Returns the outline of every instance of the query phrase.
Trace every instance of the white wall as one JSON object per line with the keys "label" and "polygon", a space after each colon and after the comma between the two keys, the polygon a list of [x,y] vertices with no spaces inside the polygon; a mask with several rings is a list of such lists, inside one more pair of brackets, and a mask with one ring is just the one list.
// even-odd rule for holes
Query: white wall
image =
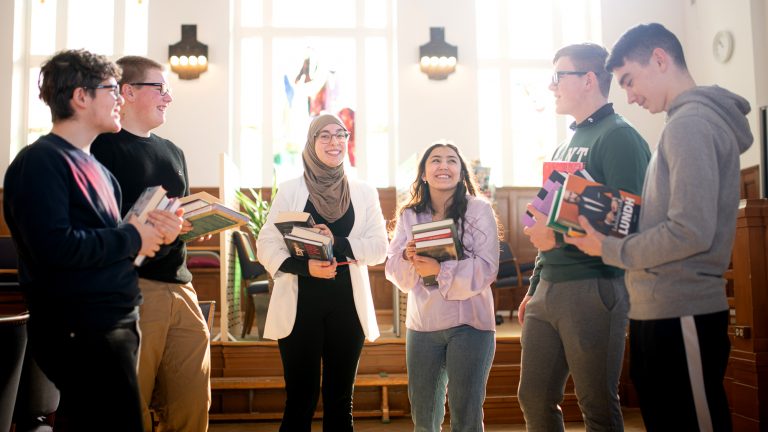
{"label": "white wall", "polygon": [[230,54],[229,1],[177,0],[149,1],[149,45],[148,56],[163,63],[168,63],[168,46],[181,40],[181,24],[197,24],[197,40],[209,46],[209,70],[202,74],[199,79],[181,81],[175,73],[168,74],[174,100],[168,111],[166,124],[156,130],[157,134],[171,140],[185,151],[192,186],[215,186],[219,184],[218,162],[220,152],[230,152],[231,132],[230,124],[231,110],[230,97]]}
{"label": "white wall", "polygon": [[0,171],[4,175],[5,168],[10,162],[10,148],[9,143],[13,141],[11,136],[13,135],[11,121],[13,73],[13,46],[14,40],[13,36],[14,28],[14,1],[6,1],[0,2],[0,131],[2,131],[2,138],[0,138]]}
{"label": "white wall", "polygon": [[[478,137],[476,45],[474,2],[463,0],[406,0],[398,2],[397,27],[398,76],[399,94],[398,125],[398,163],[406,159],[415,152],[419,152],[437,139],[446,138],[454,141],[469,159],[479,158]],[[445,27],[445,38],[448,43],[458,46],[458,63],[456,72],[444,80],[430,80],[419,69],[419,46],[429,42],[429,27]]]}
{"label": "white wall", "polygon": [[[753,6],[759,6],[762,1],[739,0],[726,2],[719,0],[697,0],[691,4],[685,4],[685,26],[688,43],[684,46],[690,70],[698,85],[709,85],[716,84],[742,96],[749,100],[753,110],[748,116],[756,143],[741,157],[742,168],[759,164],[759,127],[758,116],[760,104],[757,95],[757,82],[766,78],[765,74],[757,75],[756,61],[765,62],[765,42],[755,41],[751,16]],[[712,48],[714,35],[720,30],[730,30],[734,35],[734,50],[731,59],[723,64],[715,60]],[[756,22],[758,33],[762,33],[766,21]]]}
{"label": "white wall", "polygon": [[[609,51],[625,31],[637,25],[655,22],[662,24],[677,35],[684,47],[687,43],[684,30],[683,7],[688,0],[639,0],[635,1],[617,0],[602,0],[602,26],[603,44]],[[653,115],[637,105],[628,105],[626,95],[614,79],[611,90],[610,99],[614,104],[616,111],[624,116],[632,123],[654,150],[663,128],[665,115],[661,114]]]}

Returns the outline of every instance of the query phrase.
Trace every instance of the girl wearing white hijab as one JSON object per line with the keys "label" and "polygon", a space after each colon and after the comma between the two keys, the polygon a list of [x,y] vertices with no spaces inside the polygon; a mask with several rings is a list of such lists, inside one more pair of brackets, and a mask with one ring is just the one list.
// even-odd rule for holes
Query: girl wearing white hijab
{"label": "girl wearing white hijab", "polygon": [[[267,315],[264,337],[278,340],[283,365],[287,399],[280,431],[309,431],[319,395],[322,370],[323,431],[352,431],[352,392],[358,363],[364,340],[374,341],[379,334],[366,266],[384,262],[388,243],[386,230],[376,189],[346,177],[343,166],[349,135],[342,122],[335,115],[323,114],[313,120],[309,128],[306,145],[302,155],[305,169],[303,176],[280,185],[266,222],[257,241],[257,257],[274,278],[274,287]],[[333,237],[334,261],[304,260],[291,257],[281,234],[273,223],[280,211],[304,211],[310,213],[323,234]]]}

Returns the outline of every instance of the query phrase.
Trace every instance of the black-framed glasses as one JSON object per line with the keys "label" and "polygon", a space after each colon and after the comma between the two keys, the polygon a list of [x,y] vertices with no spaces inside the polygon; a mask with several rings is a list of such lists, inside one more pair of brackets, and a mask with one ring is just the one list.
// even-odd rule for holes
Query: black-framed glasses
{"label": "black-framed glasses", "polygon": [[91,86],[86,86],[82,88],[89,89],[109,89],[113,95],[116,99],[121,96],[120,95],[120,85],[116,84],[101,84],[97,85]]}
{"label": "black-framed glasses", "polygon": [[149,86],[158,87],[160,92],[160,96],[164,96],[171,92],[171,88],[169,87],[167,83],[159,82],[134,82],[129,84],[135,86],[142,86]]}
{"label": "black-framed glasses", "polygon": [[565,76],[570,75],[581,76],[585,75],[589,73],[588,71],[555,71],[551,77],[551,81],[553,85],[558,85],[562,77]]}
{"label": "black-framed glasses", "polygon": [[316,139],[323,144],[329,144],[334,136],[340,144],[346,143],[350,135],[346,130],[340,130],[336,134],[332,134],[328,132],[321,132],[315,135]]}

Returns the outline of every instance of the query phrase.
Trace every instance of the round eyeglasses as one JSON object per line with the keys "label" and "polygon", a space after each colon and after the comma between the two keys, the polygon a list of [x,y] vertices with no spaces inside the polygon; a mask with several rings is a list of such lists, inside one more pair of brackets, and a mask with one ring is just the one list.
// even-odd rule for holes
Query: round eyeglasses
{"label": "round eyeglasses", "polygon": [[330,140],[335,137],[338,142],[343,144],[346,143],[350,135],[347,131],[342,130],[336,133],[337,134],[332,134],[328,132],[321,132],[315,135],[315,137],[320,143],[324,144],[328,144],[332,141]]}

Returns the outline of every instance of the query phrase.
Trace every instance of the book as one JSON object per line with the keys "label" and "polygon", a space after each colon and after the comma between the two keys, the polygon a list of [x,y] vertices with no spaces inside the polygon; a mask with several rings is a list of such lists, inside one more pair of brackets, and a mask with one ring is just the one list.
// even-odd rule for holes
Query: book
{"label": "book", "polygon": [[[445,219],[443,220],[430,222],[412,225],[412,233],[416,248],[416,254],[422,256],[428,256],[440,262],[448,260],[459,260],[464,256],[460,246],[457,231],[453,219]],[[422,277],[425,286],[430,286],[437,285],[436,275]]]}
{"label": "book", "polygon": [[[238,227],[246,224],[249,220],[248,216],[225,206],[217,202],[213,202],[183,214],[183,218],[192,224],[192,230],[179,236],[182,241],[187,242],[205,235],[214,234],[229,229]],[[184,203],[181,207],[184,208]]]}
{"label": "book", "polygon": [[[148,213],[155,209],[175,212],[180,205],[180,200],[167,197],[167,191],[160,185],[148,187],[139,197],[126,214],[126,220],[131,216],[135,216],[140,223],[147,223]],[[134,261],[134,266],[140,266],[147,257],[144,255],[138,255]]]}
{"label": "book", "polygon": [[552,171],[557,171],[563,174],[571,174],[577,171],[585,168],[585,164],[582,162],[560,161],[547,161],[543,163],[542,170],[543,175],[542,180],[543,184],[549,178]]}
{"label": "book", "polygon": [[[531,204],[540,212],[545,215],[549,215],[552,203],[558,191],[562,186],[566,177],[570,174],[574,174],[592,181],[593,179],[586,170],[582,168],[578,168],[574,171],[566,171],[581,166],[583,167],[583,163],[579,162],[545,162],[546,165],[554,169],[549,170],[545,168],[545,172],[550,172],[547,178]],[[536,223],[532,213],[527,210],[523,213],[522,222],[524,226],[531,227]],[[562,167],[564,171],[557,169]],[[563,163],[567,165],[557,165]]]}
{"label": "book", "polygon": [[548,221],[548,226],[554,230],[570,236],[579,236],[585,234],[578,221],[578,216],[585,216],[596,230],[603,234],[620,238],[637,231],[638,224],[641,207],[641,197],[637,195],[582,178],[577,175],[569,175],[553,202]]}
{"label": "book", "polygon": [[194,194],[189,195],[185,197],[179,198],[180,203],[186,214],[196,210],[214,203],[221,203],[220,199],[209,193],[202,191]]}
{"label": "book", "polygon": [[310,213],[293,211],[283,211],[278,214],[274,223],[278,230],[284,235],[290,233],[295,226],[310,228],[314,226],[315,222]]}
{"label": "book", "polygon": [[123,218],[127,221],[131,216],[135,216],[139,222],[146,223],[148,214],[151,211],[157,209],[163,198],[167,199],[166,195],[167,191],[160,185],[159,185],[146,188],[134,203]]}
{"label": "book", "polygon": [[333,261],[333,238],[320,234],[319,230],[297,226],[294,226],[289,233],[284,234],[284,240],[292,257],[300,259],[312,259],[329,261]]}

